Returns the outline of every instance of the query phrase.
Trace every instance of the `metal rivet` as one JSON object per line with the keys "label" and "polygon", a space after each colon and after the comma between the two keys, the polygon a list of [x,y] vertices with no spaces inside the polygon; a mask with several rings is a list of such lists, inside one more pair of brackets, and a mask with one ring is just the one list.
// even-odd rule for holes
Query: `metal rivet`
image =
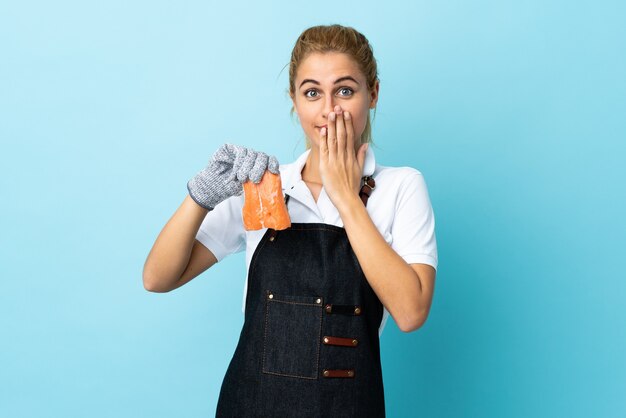
{"label": "metal rivet", "polygon": [[316,303],[319,304],[321,303],[321,299],[319,297],[317,300],[316,298]]}
{"label": "metal rivet", "polygon": [[269,299],[273,299],[273,294],[269,294],[268,297]]}
{"label": "metal rivet", "polygon": [[268,240],[273,242],[275,238],[275,236],[274,238],[273,236],[269,238],[270,239]]}
{"label": "metal rivet", "polygon": [[324,343],[328,343],[329,341],[330,340],[326,337],[323,339]]}
{"label": "metal rivet", "polygon": [[329,374],[328,370],[324,370],[323,373],[323,374],[326,378]]}
{"label": "metal rivet", "polygon": [[355,307],[354,312],[357,316],[358,315],[361,313],[361,308],[359,307]]}
{"label": "metal rivet", "polygon": [[357,339],[353,339],[352,342],[352,343],[355,347],[358,343],[358,340]]}
{"label": "metal rivet", "polygon": [[348,371],[348,376],[352,377],[354,374],[354,372],[352,371]]}

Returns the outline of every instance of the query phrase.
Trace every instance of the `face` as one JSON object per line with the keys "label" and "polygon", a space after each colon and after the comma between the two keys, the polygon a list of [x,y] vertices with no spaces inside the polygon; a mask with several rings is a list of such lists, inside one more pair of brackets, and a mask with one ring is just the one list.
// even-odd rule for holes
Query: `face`
{"label": "face", "polygon": [[370,109],[375,107],[378,97],[378,80],[372,92],[368,90],[365,77],[354,60],[346,54],[333,52],[327,53],[312,53],[301,62],[296,74],[293,104],[305,134],[311,142],[312,147],[317,147],[321,138],[320,129],[328,124],[328,115],[337,105],[341,107],[342,111],[347,111],[351,114],[355,137],[355,146],[360,145],[360,137],[364,130]]}

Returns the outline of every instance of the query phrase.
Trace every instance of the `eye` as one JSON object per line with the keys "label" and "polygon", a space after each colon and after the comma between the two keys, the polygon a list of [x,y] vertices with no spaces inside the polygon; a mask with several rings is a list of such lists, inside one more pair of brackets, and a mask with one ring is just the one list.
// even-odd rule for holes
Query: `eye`
{"label": "eye", "polygon": [[349,92],[341,95],[345,96],[351,96],[353,93],[353,89],[348,87],[343,87],[339,89],[339,92],[347,92],[345,91]]}
{"label": "eye", "polygon": [[[309,89],[311,90],[308,90],[304,93],[305,97],[309,98],[313,98],[317,97],[318,93],[317,90],[313,89]],[[309,94],[311,93],[314,93],[314,95]]]}

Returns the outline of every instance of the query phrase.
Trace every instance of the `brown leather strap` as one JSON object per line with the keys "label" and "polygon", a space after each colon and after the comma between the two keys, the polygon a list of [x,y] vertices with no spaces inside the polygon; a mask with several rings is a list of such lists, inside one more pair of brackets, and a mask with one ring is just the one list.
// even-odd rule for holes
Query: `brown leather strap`
{"label": "brown leather strap", "polygon": [[355,316],[359,316],[362,312],[362,308],[357,305],[340,305],[326,304],[324,309],[327,314],[357,315]]}
{"label": "brown leather strap", "polygon": [[343,370],[337,369],[324,369],[322,373],[323,376],[327,378],[353,378],[355,374],[355,373],[354,369],[347,369]]}
{"label": "brown leather strap", "polygon": [[343,346],[350,347],[354,347],[358,345],[358,340],[355,338],[350,338],[330,336],[324,336],[322,340],[324,344],[329,345]]}
{"label": "brown leather strap", "polygon": [[360,196],[362,201],[365,206],[367,205],[367,201],[375,187],[375,182],[372,176],[364,176],[362,179],[364,183],[359,193],[359,197]]}

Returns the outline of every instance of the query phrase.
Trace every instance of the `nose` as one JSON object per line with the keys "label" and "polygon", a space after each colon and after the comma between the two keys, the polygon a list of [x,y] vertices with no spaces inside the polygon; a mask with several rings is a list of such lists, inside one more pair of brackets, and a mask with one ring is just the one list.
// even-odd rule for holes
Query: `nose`
{"label": "nose", "polygon": [[326,120],[328,118],[328,114],[333,111],[336,104],[335,101],[335,97],[332,95],[330,95],[326,97],[324,101],[323,116]]}

